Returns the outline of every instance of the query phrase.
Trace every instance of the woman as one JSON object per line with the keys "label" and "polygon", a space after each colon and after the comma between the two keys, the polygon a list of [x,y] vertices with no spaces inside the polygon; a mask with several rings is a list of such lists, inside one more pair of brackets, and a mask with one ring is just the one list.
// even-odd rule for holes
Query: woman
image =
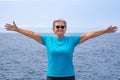
{"label": "woman", "polygon": [[53,21],[53,30],[56,35],[55,37],[51,36],[45,36],[38,34],[35,33],[31,31],[20,28],[16,26],[15,22],[12,23],[14,24],[6,24],[5,27],[7,30],[14,31],[18,32],[32,38],[38,42],[46,46],[47,50],[48,58],[48,63],[47,76],[47,80],[75,80],[75,73],[73,63],[73,55],[74,49],[77,44],[82,43],[89,39],[99,36],[106,33],[111,33],[117,31],[117,27],[115,26],[110,26],[106,29],[95,31],[90,32],[85,34],[79,35],[70,36],[66,36],[64,35],[66,31],[67,27],[67,24],[65,20],[60,19]]}

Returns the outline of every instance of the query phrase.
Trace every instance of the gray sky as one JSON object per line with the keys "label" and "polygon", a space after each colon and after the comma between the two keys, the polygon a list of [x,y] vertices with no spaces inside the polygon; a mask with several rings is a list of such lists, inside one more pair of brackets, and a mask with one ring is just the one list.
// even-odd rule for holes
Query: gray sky
{"label": "gray sky", "polygon": [[[79,33],[83,32],[87,32],[95,30],[103,29],[110,25],[116,25],[119,27],[120,25],[120,0],[0,0],[0,32],[9,32],[4,29],[5,22],[6,23],[12,23],[14,20],[19,27],[31,30],[35,32],[43,33],[44,32],[52,32],[51,27],[52,29],[52,23],[54,19],[58,19],[61,18],[66,20],[67,22],[67,30],[68,34],[70,32],[76,33],[79,32]],[[116,32],[120,32],[119,28],[118,31]]]}

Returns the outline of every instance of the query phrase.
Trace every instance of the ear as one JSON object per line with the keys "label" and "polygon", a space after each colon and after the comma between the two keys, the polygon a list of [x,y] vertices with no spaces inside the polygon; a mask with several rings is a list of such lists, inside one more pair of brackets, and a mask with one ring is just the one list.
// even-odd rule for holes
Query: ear
{"label": "ear", "polygon": [[67,26],[65,29],[66,32],[67,28]]}

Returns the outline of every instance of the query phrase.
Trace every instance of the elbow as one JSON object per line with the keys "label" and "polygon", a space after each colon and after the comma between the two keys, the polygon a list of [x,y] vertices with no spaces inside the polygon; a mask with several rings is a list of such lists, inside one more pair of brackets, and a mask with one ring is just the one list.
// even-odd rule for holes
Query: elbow
{"label": "elbow", "polygon": [[39,34],[34,33],[33,35],[33,39],[36,39],[34,40],[38,39],[39,35]]}
{"label": "elbow", "polygon": [[34,34],[33,39],[40,43],[42,43],[41,38],[40,40],[40,35],[35,33]]}
{"label": "elbow", "polygon": [[88,40],[89,38],[90,40],[90,38],[89,34],[84,34],[81,36],[80,43],[82,43]]}
{"label": "elbow", "polygon": [[87,37],[82,39],[81,38],[80,43],[82,43],[90,39],[90,38]]}

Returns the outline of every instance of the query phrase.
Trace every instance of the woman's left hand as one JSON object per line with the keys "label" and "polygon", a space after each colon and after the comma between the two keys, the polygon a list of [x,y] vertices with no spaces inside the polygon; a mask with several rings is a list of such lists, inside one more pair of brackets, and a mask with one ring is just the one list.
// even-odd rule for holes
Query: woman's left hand
{"label": "woman's left hand", "polygon": [[118,28],[119,27],[110,25],[106,30],[106,33],[109,33],[116,32]]}

